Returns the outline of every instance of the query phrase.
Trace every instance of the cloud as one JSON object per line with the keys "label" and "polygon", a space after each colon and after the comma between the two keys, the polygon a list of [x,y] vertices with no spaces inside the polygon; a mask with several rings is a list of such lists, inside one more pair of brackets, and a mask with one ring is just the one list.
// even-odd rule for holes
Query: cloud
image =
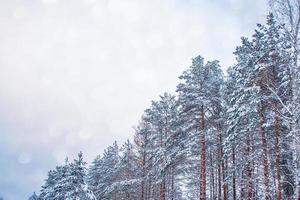
{"label": "cloud", "polygon": [[[132,127],[137,123],[144,109],[164,91],[174,92],[178,76],[191,62],[191,58],[200,54],[209,59],[219,59],[224,69],[233,63],[233,51],[242,35],[251,35],[256,22],[263,21],[266,13],[266,6],[261,0],[249,1],[216,0],[212,1],[148,0],[42,0],[25,1],[18,0],[14,1],[0,1],[0,172],[0,191],[7,200],[20,200],[26,198],[34,191],[38,191],[49,169],[62,162],[67,155],[72,158],[80,149],[85,153],[85,157],[89,162],[106,147],[115,140],[122,142],[133,135]],[[6,175],[1,177],[2,172]]]}

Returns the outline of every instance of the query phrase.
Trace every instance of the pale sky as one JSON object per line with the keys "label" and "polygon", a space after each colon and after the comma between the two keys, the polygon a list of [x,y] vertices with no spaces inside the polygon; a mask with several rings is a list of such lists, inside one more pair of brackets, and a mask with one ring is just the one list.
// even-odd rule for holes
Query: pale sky
{"label": "pale sky", "polygon": [[0,194],[7,200],[23,200],[28,198],[33,191],[39,191],[48,171],[63,161],[68,154],[72,159],[81,149],[89,162],[115,140],[121,143],[135,134],[132,127],[138,123],[144,109],[164,91],[174,93],[180,73],[190,65],[193,57],[200,55],[209,60],[219,59],[224,70],[234,63],[233,51],[240,42],[240,36],[251,36],[257,22],[263,23],[268,11],[265,0],[0,0]]}

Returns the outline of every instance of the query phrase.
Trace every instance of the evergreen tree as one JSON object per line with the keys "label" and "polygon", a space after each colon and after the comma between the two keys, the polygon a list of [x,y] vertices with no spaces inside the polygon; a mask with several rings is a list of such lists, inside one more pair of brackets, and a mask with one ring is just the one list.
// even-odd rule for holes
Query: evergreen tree
{"label": "evergreen tree", "polygon": [[151,185],[151,181],[148,176],[150,168],[151,168],[151,145],[150,134],[151,134],[150,129],[150,125],[143,117],[141,121],[139,124],[135,129],[134,144],[137,160],[138,171],[137,173],[139,177],[141,186],[140,191],[140,199],[143,200],[148,199],[149,193],[149,189]]}
{"label": "evergreen tree", "polygon": [[83,160],[81,151],[78,155],[78,159],[75,159],[73,163],[69,163],[67,159],[63,166],[56,167],[56,170],[48,172],[48,178],[45,184],[42,188],[40,198],[44,200],[94,200],[96,199],[93,193],[89,190],[87,185],[85,182],[86,171],[85,166],[86,163]]}
{"label": "evergreen tree", "polygon": [[129,140],[127,140],[120,150],[120,154],[121,154],[119,163],[118,163],[116,171],[118,178],[118,179],[113,185],[118,194],[118,198],[121,199],[138,199],[139,184],[138,177],[138,167],[137,162],[136,155],[134,151],[133,146]]}
{"label": "evergreen tree", "polygon": [[[211,136],[217,133],[216,121],[221,102],[221,86],[224,81],[221,69],[217,61],[208,62],[204,65],[204,59],[200,56],[193,59],[192,66],[179,77],[182,82],[177,87],[177,91],[179,94],[178,101],[180,105],[180,116],[181,116],[184,128],[183,130],[189,133],[189,138],[191,157],[198,156],[200,155],[200,162],[197,162],[195,166],[192,169],[200,168],[200,173],[196,173],[194,177],[200,177],[200,187],[196,185],[196,187],[200,188],[200,194],[199,198],[205,200],[207,197],[206,193],[207,189],[206,185],[207,183],[207,143]],[[193,194],[191,198],[197,198],[198,194]],[[198,191],[196,188],[191,191]],[[195,185],[198,182],[196,178]],[[197,163],[201,165],[197,167]]]}
{"label": "evergreen tree", "polygon": [[117,194],[114,189],[113,185],[118,178],[117,171],[117,167],[119,163],[120,158],[119,153],[119,148],[116,142],[115,141],[113,145],[108,147],[104,152],[103,156],[101,158],[99,157],[94,161],[92,166],[90,168],[88,177],[88,182],[91,186],[92,191],[93,191],[97,198],[98,199],[117,199]]}
{"label": "evergreen tree", "polygon": [[[39,200],[39,198],[36,194],[35,191],[32,196],[30,196],[28,200]],[[1,197],[0,199],[1,200]]]}
{"label": "evergreen tree", "polygon": [[51,170],[48,172],[48,176],[46,180],[44,185],[42,187],[40,195],[40,198],[44,200],[49,200],[54,199],[55,192],[55,188],[57,183],[64,173],[65,169],[65,167],[61,166],[57,166],[55,170]]}

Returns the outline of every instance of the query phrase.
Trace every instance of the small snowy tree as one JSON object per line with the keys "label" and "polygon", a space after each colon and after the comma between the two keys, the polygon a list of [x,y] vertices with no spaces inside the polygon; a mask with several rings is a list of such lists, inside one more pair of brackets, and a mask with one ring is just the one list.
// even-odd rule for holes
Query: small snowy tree
{"label": "small snowy tree", "polygon": [[85,163],[83,159],[81,151],[78,155],[78,159],[75,159],[73,163],[69,163],[67,159],[63,166],[56,167],[56,169],[49,172],[48,177],[45,184],[42,188],[41,192],[40,199],[45,200],[96,200],[96,198],[92,192],[89,189],[85,181],[86,175]]}
{"label": "small snowy tree", "polygon": [[[39,200],[39,198],[36,194],[35,192],[31,195],[33,196],[30,196],[28,200]],[[0,199],[1,200],[1,197]]]}
{"label": "small snowy tree", "polygon": [[98,199],[113,199],[117,198],[117,194],[114,189],[113,184],[118,180],[117,171],[117,167],[119,163],[120,156],[119,155],[119,148],[116,142],[114,142],[114,144],[106,149],[102,157],[98,156],[94,161],[92,165],[89,170],[88,177],[88,182],[91,186],[92,191],[93,191],[97,198]]}

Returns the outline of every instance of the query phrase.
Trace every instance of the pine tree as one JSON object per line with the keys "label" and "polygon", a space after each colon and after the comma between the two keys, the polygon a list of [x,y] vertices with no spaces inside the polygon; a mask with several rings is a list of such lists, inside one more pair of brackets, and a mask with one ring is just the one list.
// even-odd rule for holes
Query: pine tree
{"label": "pine tree", "polygon": [[149,198],[148,197],[150,192],[149,187],[150,189],[151,182],[148,177],[150,166],[151,159],[150,154],[151,156],[150,147],[151,143],[150,136],[150,126],[142,117],[142,119],[138,126],[135,128],[134,145],[136,153],[137,161],[137,165],[139,169],[139,174],[138,174],[140,181],[141,186],[140,191],[140,200],[144,200]]}
{"label": "pine tree", "polygon": [[138,199],[139,184],[138,177],[137,159],[134,151],[133,146],[129,140],[127,140],[125,144],[121,147],[120,152],[120,160],[117,166],[116,172],[118,177],[118,180],[113,184],[116,191],[118,191],[118,198],[121,199]]}
{"label": "pine tree", "polygon": [[46,180],[44,185],[42,187],[40,195],[40,198],[44,200],[49,200],[54,199],[55,193],[55,187],[59,180],[62,176],[65,170],[66,169],[62,166],[57,166],[55,170],[51,170],[48,172],[48,176]]}
{"label": "pine tree", "polygon": [[120,157],[119,156],[119,148],[116,142],[115,141],[113,145],[108,147],[104,152],[103,156],[100,159],[99,155],[95,161],[94,161],[92,166],[90,167],[88,175],[88,182],[91,186],[92,191],[93,191],[96,196],[97,199],[117,199],[117,195],[118,195],[115,191],[113,185],[118,178],[117,174],[116,172]]}
{"label": "pine tree", "polygon": [[56,167],[56,169],[49,172],[48,177],[45,184],[42,188],[40,196],[40,199],[47,200],[77,200],[94,200],[96,199],[93,193],[89,189],[85,181],[86,174],[85,163],[83,159],[81,151],[78,155],[78,159],[75,159],[73,163],[69,163],[67,158],[64,165]]}
{"label": "pine tree", "polygon": [[181,162],[183,162],[183,154],[182,150],[183,144],[181,131],[179,131],[177,103],[175,96],[166,93],[161,95],[159,101],[152,101],[150,108],[146,109],[141,121],[139,125],[136,129],[135,140],[135,146],[137,153],[137,160],[141,167],[141,199],[157,198],[160,199],[180,199],[181,191],[177,180],[180,173],[182,173],[180,166]]}
{"label": "pine tree", "polygon": [[[180,112],[185,125],[185,131],[189,131],[190,137],[191,148],[201,148],[200,153],[200,158],[201,162],[200,167],[200,200],[207,198],[206,192],[207,188],[206,189],[207,179],[206,180],[207,173],[206,171],[207,167],[207,142],[208,138],[207,133],[214,135],[217,131],[215,126],[210,126],[211,124],[216,123],[215,118],[221,101],[220,94],[220,89],[223,82],[223,75],[217,60],[210,62],[204,65],[203,57],[199,56],[193,59],[192,66],[179,77],[183,82],[177,86],[177,91],[179,94],[178,100],[181,109]],[[196,145],[192,143],[196,141]]]}
{"label": "pine tree", "polygon": [[[31,195],[33,196],[30,196],[28,200],[39,200],[39,198],[36,194],[35,192]],[[0,199],[1,200],[1,197]]]}

